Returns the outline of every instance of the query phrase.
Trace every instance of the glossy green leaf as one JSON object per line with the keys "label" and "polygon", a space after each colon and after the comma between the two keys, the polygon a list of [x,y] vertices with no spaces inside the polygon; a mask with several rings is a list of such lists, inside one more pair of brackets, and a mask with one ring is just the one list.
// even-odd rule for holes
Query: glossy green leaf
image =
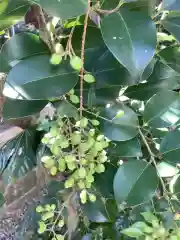
{"label": "glossy green leaf", "polygon": [[109,148],[109,154],[114,156],[121,157],[141,157],[142,155],[141,147],[139,142],[137,138],[134,138],[128,141],[120,142],[113,142],[112,147]]}
{"label": "glossy green leaf", "polygon": [[162,23],[165,29],[169,32],[179,41],[180,41],[180,35],[179,31],[180,25],[180,16],[179,12],[178,14],[171,12],[173,13],[169,13],[166,18],[162,21]]}
{"label": "glossy green leaf", "polygon": [[110,222],[110,217],[109,219],[108,213],[106,208],[106,204],[103,202],[101,198],[98,198],[95,203],[88,202],[82,206],[83,209],[85,214],[88,218],[89,220],[93,222],[100,223]]}
{"label": "glossy green leaf", "polygon": [[157,62],[152,73],[147,80],[147,82],[132,86],[128,87],[126,91],[125,90],[124,95],[130,98],[139,100],[143,101],[147,100],[153,96],[155,94],[164,90],[171,90],[179,86],[180,80],[180,74],[178,73],[166,64],[160,63],[162,62]]}
{"label": "glossy green leaf", "polygon": [[40,56],[31,57],[22,61],[15,66],[9,73],[7,78],[7,82],[20,92],[25,98],[30,99],[46,99],[55,97],[59,97],[68,92],[75,86],[78,80],[78,76],[76,72],[71,68],[68,61],[64,61],[60,66],[54,67],[49,63],[50,57],[49,55],[38,55]]}
{"label": "glossy green leaf", "polygon": [[[120,63],[126,68],[127,68],[131,75],[139,80],[145,68],[151,60],[155,52],[156,44],[156,30],[154,22],[145,14],[141,12],[130,11],[122,8],[120,11],[109,15],[103,18],[101,25],[101,29],[103,37],[105,43],[109,49]],[[112,25],[117,25],[119,28],[112,28]]]}
{"label": "glossy green leaf", "polygon": [[36,163],[36,158],[34,149],[35,139],[36,135],[31,131],[26,130],[16,138],[16,143],[13,149],[13,153],[10,159],[9,160],[7,165],[5,169],[2,174],[2,178],[5,183],[11,183],[15,181],[15,180],[24,176],[31,170],[35,167]]}
{"label": "glossy green leaf", "polygon": [[171,91],[164,91],[155,95],[149,100],[145,106],[144,115],[143,113],[144,120],[144,124],[148,124],[150,126],[154,128],[163,128],[171,126],[175,124],[179,121],[180,115],[180,97],[179,93]]}
{"label": "glossy green leaf", "polygon": [[59,0],[61,1],[55,0],[51,0],[51,4],[49,4],[49,0],[36,0],[34,1],[41,5],[43,9],[44,9],[50,14],[57,17],[61,18],[61,20],[66,20],[77,16],[82,15],[86,12],[88,4],[88,1],[86,0]]}
{"label": "glossy green leaf", "polygon": [[[39,113],[48,103],[48,101],[42,100],[28,100],[14,99],[6,98],[6,100],[3,109],[3,118],[6,119],[16,118],[20,118],[28,116]],[[18,112],[17,110],[18,108]]]}
{"label": "glossy green leaf", "polygon": [[125,163],[121,166],[120,166],[118,170],[114,179],[114,192],[117,204],[121,204],[125,202],[129,205],[136,205],[151,200],[154,194],[158,184],[158,180],[156,170],[154,167],[143,161],[132,161],[130,162]]}
{"label": "glossy green leaf", "polygon": [[[136,113],[131,109],[124,105],[120,103],[116,103],[118,104],[109,104],[105,107],[103,113],[102,111],[101,116],[107,120],[101,120],[101,129],[105,136],[111,140],[118,141],[125,141],[129,140],[133,138],[137,135],[138,121],[138,119]],[[116,115],[119,110],[120,112],[120,110],[124,111],[124,115],[120,118],[115,118]]]}
{"label": "glossy green leaf", "polygon": [[0,53],[0,72],[7,72],[13,67],[21,60],[35,55],[47,53],[49,52],[49,50],[47,46],[44,42],[42,42],[39,36],[35,34],[29,33],[20,33],[15,35],[5,42],[5,43],[2,47]]}
{"label": "glossy green leaf", "polygon": [[160,151],[162,154],[164,160],[170,162],[171,164],[176,165],[178,163],[180,163],[179,155],[180,153],[180,140],[179,142],[180,136],[180,129],[175,129],[177,130],[168,133],[167,136],[165,136],[160,145]]}
{"label": "glossy green leaf", "polygon": [[127,3],[127,5],[129,8],[130,9],[134,11],[134,10],[138,11],[142,11],[149,14],[149,15],[153,15],[151,14],[155,11],[155,7],[157,3],[157,0],[124,0],[125,3]]}
{"label": "glossy green leaf", "polygon": [[167,47],[160,51],[158,54],[161,58],[165,64],[166,64],[179,73],[180,73],[180,47],[178,46],[170,46],[168,47]]}
{"label": "glossy green leaf", "polygon": [[20,19],[24,16],[28,9],[30,5],[29,1],[25,0],[19,0],[13,1],[15,0],[10,0],[8,1],[8,5],[7,7],[3,13],[0,17],[0,31],[4,30],[8,28],[12,25],[14,24]]}
{"label": "glossy green leaf", "polygon": [[165,10],[174,11],[172,10],[176,11],[180,10],[180,4],[179,0],[163,0],[162,3],[162,9]]}

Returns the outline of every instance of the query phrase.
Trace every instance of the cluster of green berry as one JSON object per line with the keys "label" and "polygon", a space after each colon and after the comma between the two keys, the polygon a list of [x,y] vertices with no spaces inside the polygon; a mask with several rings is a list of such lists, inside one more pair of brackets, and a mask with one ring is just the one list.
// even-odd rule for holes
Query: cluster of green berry
{"label": "cluster of green berry", "polygon": [[166,229],[156,216],[150,212],[145,212],[140,214],[145,218],[145,222],[142,221],[136,222],[128,228],[121,231],[123,234],[133,238],[139,239],[150,240],[156,239],[157,240],[179,240],[180,238],[180,231],[177,229],[170,232],[167,230]]}
{"label": "cluster of green berry", "polygon": [[[52,152],[52,156],[45,156],[41,159],[44,164],[44,166],[50,170],[51,175],[55,176],[58,171],[63,173],[65,172],[69,175],[65,183],[65,188],[69,188],[74,187],[81,190],[80,195],[81,202],[84,204],[88,199],[93,202],[96,200],[96,196],[88,192],[87,189],[90,189],[94,180],[94,175],[97,173],[102,173],[105,171],[105,167],[104,163],[108,161],[107,154],[105,150],[109,144],[109,140],[102,134],[98,135],[98,133],[95,127],[99,125],[99,123],[96,119],[90,120],[84,117],[79,121],[73,123],[68,117],[64,118],[58,117],[56,121],[52,125],[49,132],[43,136],[42,142],[48,146]],[[89,128],[92,126],[94,128]]]}
{"label": "cluster of green berry", "polygon": [[[56,227],[60,230],[65,224],[64,219],[62,218],[59,220],[58,218],[54,225],[54,219],[54,218],[57,213],[58,215],[58,212],[56,212],[56,206],[55,204],[49,205],[51,204],[45,204],[47,205],[43,206],[40,205],[36,207],[36,212],[40,213],[41,215],[41,219],[39,222],[39,224],[38,233],[41,234],[45,233],[46,231],[51,232],[52,232],[54,236],[53,236],[52,240],[63,240],[65,239],[64,235],[58,234],[55,233],[54,228]],[[51,222],[52,222],[52,224],[48,223]],[[52,219],[53,221],[51,221]]]}

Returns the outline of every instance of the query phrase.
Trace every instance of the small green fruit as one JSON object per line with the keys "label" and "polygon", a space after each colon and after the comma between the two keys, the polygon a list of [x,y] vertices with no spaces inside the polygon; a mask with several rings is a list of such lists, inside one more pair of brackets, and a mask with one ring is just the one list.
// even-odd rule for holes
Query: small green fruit
{"label": "small green fruit", "polygon": [[89,196],[89,200],[92,202],[95,202],[96,200],[96,196],[94,194],[90,194]]}
{"label": "small green fruit", "polygon": [[94,76],[93,76],[90,74],[85,74],[84,77],[84,81],[88,82],[86,83],[91,83],[95,82],[95,80]]}
{"label": "small green fruit", "polygon": [[100,123],[98,120],[94,119],[95,120],[91,120],[91,122],[94,126],[98,126]]}
{"label": "small green fruit", "polygon": [[52,212],[46,212],[48,213],[44,213],[42,216],[42,220],[45,221],[54,217],[54,213]]}
{"label": "small green fruit", "polygon": [[78,104],[80,101],[78,96],[74,95],[70,95],[70,101],[75,104]]}
{"label": "small green fruit", "polygon": [[65,181],[65,188],[70,188],[74,186],[74,179],[73,178],[69,178],[69,179]]}
{"label": "small green fruit", "polygon": [[71,143],[74,145],[77,145],[81,143],[81,136],[80,132],[76,131],[77,132],[72,133],[71,139]]}
{"label": "small green fruit", "polygon": [[86,174],[86,169],[83,167],[81,167],[78,171],[79,177],[81,178],[85,178]]}
{"label": "small green fruit", "polygon": [[46,224],[42,221],[39,222],[39,227],[38,232],[39,234],[43,234],[46,230]]}
{"label": "small green fruit", "polygon": [[50,170],[50,172],[52,176],[56,176],[58,169],[57,171],[57,167],[53,166]]}
{"label": "small green fruit", "polygon": [[84,204],[87,202],[87,194],[86,190],[82,190],[80,194],[81,203]]}
{"label": "small green fruit", "polygon": [[76,169],[76,164],[73,162],[68,162],[67,165],[68,169],[72,171]]}
{"label": "small green fruit", "polygon": [[84,181],[80,180],[78,183],[79,188],[81,189],[85,189],[85,185]]}
{"label": "small green fruit", "polygon": [[53,65],[59,65],[62,61],[62,56],[60,54],[56,53],[52,54],[52,55],[50,59],[50,63]]}
{"label": "small green fruit", "polygon": [[74,89],[72,89],[67,93],[70,95],[74,95],[74,91],[75,93]]}
{"label": "small green fruit", "polygon": [[104,164],[99,164],[95,167],[97,168],[95,169],[97,173],[101,173],[105,172],[105,168]]}
{"label": "small green fruit", "polygon": [[90,129],[89,134],[92,138],[95,134],[95,129]]}
{"label": "small green fruit", "polygon": [[43,212],[44,210],[45,209],[41,206],[37,206],[36,208],[36,212],[39,213]]}
{"label": "small green fruit", "polygon": [[65,224],[63,219],[61,219],[58,223],[58,227],[62,228],[64,225]]}
{"label": "small green fruit", "polygon": [[71,162],[71,163],[76,161],[76,157],[75,156],[70,154],[71,155],[67,155],[65,156],[65,160],[68,164],[69,163]]}
{"label": "small green fruit", "polygon": [[63,143],[62,141],[60,147],[63,149],[67,148],[68,146],[69,148],[69,141],[68,140],[64,140]]}
{"label": "small green fruit", "polygon": [[56,235],[56,240],[64,240],[65,238],[63,235],[57,234]]}
{"label": "small green fruit", "polygon": [[123,116],[125,114],[123,110],[119,110],[116,114],[115,118],[119,118]]}
{"label": "small green fruit", "polygon": [[60,172],[64,172],[66,169],[66,164],[64,158],[60,158],[58,161],[59,166],[58,167]]}
{"label": "small green fruit", "polygon": [[88,174],[86,177],[86,181],[90,183],[93,183],[94,182],[94,178],[92,174]]}
{"label": "small green fruit", "polygon": [[72,68],[78,71],[80,71],[83,66],[83,62],[82,62],[81,58],[80,58],[77,56],[73,56],[70,61],[70,64]]}

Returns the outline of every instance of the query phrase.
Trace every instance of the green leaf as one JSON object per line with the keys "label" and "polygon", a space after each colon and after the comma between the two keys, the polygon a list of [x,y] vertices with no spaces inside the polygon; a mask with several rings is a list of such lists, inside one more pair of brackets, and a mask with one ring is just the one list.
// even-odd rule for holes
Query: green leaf
{"label": "green leaf", "polygon": [[180,4],[179,0],[163,0],[162,3],[162,9],[165,10],[174,11],[172,10],[176,11],[180,10]]}
{"label": "green leaf", "polygon": [[178,87],[180,80],[180,74],[178,73],[166,64],[160,63],[162,62],[157,62],[154,68],[153,72],[148,79],[146,83],[140,83],[140,84],[128,87],[126,91],[125,90],[124,95],[130,98],[139,100],[143,101],[147,100],[151,97],[158,92],[165,90],[171,90],[177,87]]}
{"label": "green leaf", "polygon": [[179,31],[180,25],[180,16],[179,12],[178,14],[171,12],[173,13],[169,13],[166,18],[162,21],[162,23],[165,29],[169,32],[179,41],[180,41],[180,35]]}
{"label": "green leaf", "polygon": [[130,9],[134,11],[134,10],[138,11],[142,11],[149,14],[150,15],[152,15],[155,10],[155,7],[157,3],[157,0],[124,0],[125,3],[127,3],[127,5],[129,8]]}
{"label": "green leaf", "polygon": [[34,132],[26,130],[16,138],[16,143],[13,149],[13,153],[10,159],[9,160],[7,165],[5,169],[2,174],[2,178],[5,183],[8,183],[16,181],[15,180],[24,176],[31,170],[35,167],[36,163],[36,158],[34,150],[35,138],[36,136]]}
{"label": "green leaf", "polygon": [[0,207],[2,207],[5,202],[5,199],[2,193],[0,193]]}
{"label": "green leaf", "polygon": [[6,9],[8,5],[8,0],[2,0],[0,3],[0,15],[3,14],[3,13]]}
{"label": "green leaf", "polygon": [[180,97],[179,93],[171,91],[163,91],[153,96],[146,104],[143,116],[144,118],[144,123],[154,128],[163,128],[171,126],[175,124],[179,121],[180,115]]}
{"label": "green leaf", "polygon": [[34,1],[41,5],[43,9],[53,16],[58,17],[62,20],[67,20],[74,17],[81,15],[82,15],[86,12],[88,4],[88,1],[86,0],[74,0],[72,3],[72,0],[61,0],[59,1],[55,0],[51,0],[51,4],[49,4],[49,0],[36,0]]}
{"label": "green leaf", "polygon": [[[26,100],[16,99],[6,98],[5,105],[4,103],[3,110],[3,118],[6,119],[16,118],[20,118],[28,116],[33,115],[40,112],[48,103],[48,101],[42,100]],[[18,108],[18,112],[17,110]]]}
{"label": "green leaf", "polygon": [[164,177],[172,177],[178,173],[179,171],[177,168],[166,162],[162,162],[158,164],[157,167],[158,172],[159,176]]}
{"label": "green leaf", "polygon": [[120,142],[113,142],[113,143],[112,147],[109,148],[109,154],[114,156],[121,157],[141,157],[142,155],[141,147],[139,142],[137,138],[134,138],[128,141]]}
{"label": "green leaf", "polygon": [[154,229],[149,227],[145,222],[137,221],[139,222],[135,222],[132,226],[131,224],[131,228],[136,228],[140,230],[144,233],[152,233]]}
{"label": "green leaf", "polygon": [[152,221],[156,221],[159,222],[158,218],[152,213],[150,212],[145,212],[141,213],[141,214],[145,220],[147,222],[152,223]]}
{"label": "green leaf", "polygon": [[67,61],[62,62],[60,66],[54,67],[49,63],[50,55],[38,55],[40,56],[35,56],[24,60],[19,63],[14,67],[12,69],[9,73],[7,78],[7,82],[20,92],[25,98],[30,99],[47,99],[55,97],[59,97],[70,91],[76,84],[78,80],[78,76],[75,71],[73,71]]}
{"label": "green leaf", "polygon": [[110,221],[107,210],[106,209],[106,205],[104,201],[100,198],[95,201],[97,202],[88,202],[82,206],[83,209],[85,214],[88,218],[91,221],[97,223],[101,223],[110,222]]}
{"label": "green leaf", "polygon": [[67,101],[60,101],[62,102],[58,103],[56,108],[57,110],[57,114],[62,117],[66,116],[69,117],[73,117],[77,119],[79,118],[78,109],[73,105]]}
{"label": "green leaf", "polygon": [[180,135],[180,129],[175,129],[177,130],[168,133],[161,142],[160,147],[160,152],[162,153],[163,157],[164,160],[171,163],[171,164],[176,165],[178,163],[180,163],[179,155],[180,153],[180,141],[179,143]]}
{"label": "green leaf", "polygon": [[180,47],[178,46],[171,46],[167,47],[160,51],[158,54],[164,62],[165,64],[169,66],[173,69],[179,73],[180,73]]}
{"label": "green leaf", "polygon": [[135,205],[143,203],[152,199],[158,184],[158,180],[157,176],[156,169],[147,163],[143,161],[133,161],[125,163],[121,166],[120,166],[118,170],[114,179],[114,192],[117,204],[121,204],[125,202],[129,205]]}
{"label": "green leaf", "polygon": [[[133,138],[137,135],[138,122],[138,118],[134,111],[126,106],[120,103],[116,103],[112,104],[109,104],[105,107],[103,113],[102,111],[101,116],[107,120],[101,120],[101,126],[100,124],[101,129],[105,136],[111,140],[118,141],[125,141],[129,140]],[[120,118],[115,118],[116,115],[119,110],[120,112],[120,110],[124,111],[124,115]]]}
{"label": "green leaf", "polygon": [[172,193],[177,196],[179,200],[180,198],[180,175],[179,174],[175,176],[174,177],[171,181],[170,184],[170,189],[171,193]]}
{"label": "green leaf", "polygon": [[[123,8],[118,12],[110,14],[102,19],[101,28],[103,38],[106,44],[109,49],[120,63],[126,68],[127,68],[131,75],[139,80],[145,68],[151,60],[154,55],[156,46],[156,30],[154,22],[145,14],[141,12],[135,12]],[[119,27],[117,28],[112,28],[113,24]]]}
{"label": "green leaf", "polygon": [[20,33],[15,35],[5,42],[1,49],[0,56],[0,71],[3,72],[7,72],[18,63],[23,59],[30,57],[34,55],[48,53],[49,51],[48,47],[42,42],[39,36],[35,34],[29,33]]}
{"label": "green leaf", "polygon": [[15,0],[10,0],[8,1],[8,5],[7,7],[3,13],[0,17],[0,31],[4,30],[8,28],[12,25],[14,24],[20,19],[24,16],[28,9],[30,5],[29,1],[23,0],[19,0],[13,1]]}
{"label": "green leaf", "polygon": [[137,228],[129,227],[129,228],[122,230],[121,233],[123,233],[123,234],[133,238],[139,238],[139,237],[144,235],[144,233],[140,230]]}

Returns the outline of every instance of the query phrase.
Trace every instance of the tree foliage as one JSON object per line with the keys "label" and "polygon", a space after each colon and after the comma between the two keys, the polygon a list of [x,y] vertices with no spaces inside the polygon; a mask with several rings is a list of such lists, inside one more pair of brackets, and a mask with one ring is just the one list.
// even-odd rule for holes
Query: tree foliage
{"label": "tree foliage", "polygon": [[[174,240],[180,238],[179,226],[180,176],[179,172],[180,162],[180,98],[179,94],[180,84],[180,65],[179,61],[180,45],[180,0],[163,0],[92,0],[50,0],[1,0],[0,5],[0,34],[8,38],[1,47],[0,56],[0,72],[6,74],[4,94],[9,86],[19,95],[15,99],[11,95],[3,96],[3,120],[22,119],[33,115],[33,124],[24,128],[24,132],[4,146],[2,150],[8,157],[2,158],[1,175],[5,184],[25,177],[33,168],[43,168],[49,178],[42,187],[46,188],[46,194],[39,200],[39,204],[34,203],[24,216],[25,221],[20,224],[15,235],[18,240],[28,235],[34,239],[51,239],[55,240],[72,239],[88,240],[93,239],[111,240],[122,239],[145,239]],[[14,24],[24,17],[26,22],[30,13],[29,21],[34,25],[33,30],[29,28],[18,33]],[[3,190],[0,194],[0,204],[5,206],[7,196]],[[42,115],[42,110],[50,106],[54,113]],[[31,226],[27,226],[29,217]]]}

